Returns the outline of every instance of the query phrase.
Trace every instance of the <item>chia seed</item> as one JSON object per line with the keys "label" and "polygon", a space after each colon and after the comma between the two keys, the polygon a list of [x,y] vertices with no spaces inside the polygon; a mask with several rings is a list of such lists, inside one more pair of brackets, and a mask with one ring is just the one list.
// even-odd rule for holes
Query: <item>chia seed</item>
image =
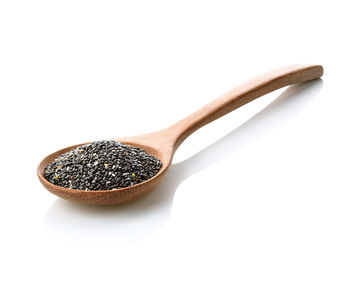
{"label": "chia seed", "polygon": [[125,188],[145,181],[155,176],[159,171],[162,166],[161,161],[155,157],[148,154],[142,149],[118,142],[114,141],[103,141],[95,142],[77,147],[59,156],[45,168],[44,176],[49,182],[62,187],[71,189],[96,191],[101,190],[111,190]]}

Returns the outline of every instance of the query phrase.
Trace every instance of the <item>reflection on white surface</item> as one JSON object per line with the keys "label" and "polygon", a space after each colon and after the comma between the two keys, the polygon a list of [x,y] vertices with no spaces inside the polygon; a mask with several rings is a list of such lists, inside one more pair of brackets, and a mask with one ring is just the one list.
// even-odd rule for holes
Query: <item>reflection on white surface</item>
{"label": "reflection on white surface", "polygon": [[322,89],[322,79],[302,84],[291,86],[270,104],[242,125],[227,135],[189,159],[173,165],[169,170],[166,179],[153,191],[139,199],[123,205],[103,207],[88,206],[57,199],[48,211],[44,221],[44,227],[51,237],[66,244],[83,245],[88,242],[90,246],[100,246],[116,247],[144,239],[156,231],[166,222],[170,215],[173,197],[178,186],[187,178],[221,160],[238,150],[241,146],[245,145],[281,125],[311,102]]}

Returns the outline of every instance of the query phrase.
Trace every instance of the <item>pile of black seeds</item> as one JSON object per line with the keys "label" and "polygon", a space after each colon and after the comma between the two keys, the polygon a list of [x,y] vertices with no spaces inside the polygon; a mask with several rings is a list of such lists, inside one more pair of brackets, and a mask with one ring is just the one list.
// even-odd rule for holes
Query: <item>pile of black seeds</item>
{"label": "pile of black seeds", "polygon": [[110,190],[123,188],[137,184],[151,178],[156,175],[162,166],[162,164],[160,160],[146,153],[143,149],[134,147],[114,141],[98,141],[90,144],[83,145],[61,155],[53,162],[46,167],[44,174],[45,178],[50,182],[56,185],[67,188],[81,190]]}

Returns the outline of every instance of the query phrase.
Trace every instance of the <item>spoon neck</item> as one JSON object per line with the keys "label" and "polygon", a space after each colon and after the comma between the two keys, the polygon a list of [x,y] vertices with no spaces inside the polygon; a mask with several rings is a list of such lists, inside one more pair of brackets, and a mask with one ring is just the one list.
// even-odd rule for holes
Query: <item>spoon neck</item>
{"label": "spoon neck", "polygon": [[[173,153],[175,153],[177,149],[182,143],[185,139],[198,129],[206,124],[200,124],[201,122],[199,115],[191,114],[191,115],[175,123],[164,130],[163,131],[166,136],[168,136],[168,142],[172,144],[173,149]],[[210,122],[209,120],[208,123]]]}

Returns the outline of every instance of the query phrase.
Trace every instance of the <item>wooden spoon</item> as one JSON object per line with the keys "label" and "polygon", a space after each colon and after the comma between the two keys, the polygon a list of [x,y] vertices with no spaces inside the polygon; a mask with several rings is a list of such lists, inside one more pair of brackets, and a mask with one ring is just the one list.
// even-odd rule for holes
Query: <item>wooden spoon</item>
{"label": "wooden spoon", "polygon": [[261,75],[237,87],[206,105],[194,113],[169,127],[160,131],[148,134],[131,137],[116,139],[115,140],[137,147],[144,149],[147,153],[160,159],[163,165],[161,169],[156,176],[141,183],[128,187],[120,189],[104,191],[87,191],[64,188],[53,184],[46,180],[44,176],[44,171],[48,164],[55,160],[58,156],[82,144],[71,146],[53,153],[44,158],[39,165],[37,171],[39,179],[46,189],[58,196],[68,200],[97,205],[106,205],[123,203],[134,199],[148,192],[158,185],[163,179],[165,174],[171,163],[174,153],[182,142],[191,134],[198,129],[212,121],[255,99],[275,90],[289,85],[303,82],[319,78],[323,75],[323,67],[319,65],[296,65],[282,68]]}

